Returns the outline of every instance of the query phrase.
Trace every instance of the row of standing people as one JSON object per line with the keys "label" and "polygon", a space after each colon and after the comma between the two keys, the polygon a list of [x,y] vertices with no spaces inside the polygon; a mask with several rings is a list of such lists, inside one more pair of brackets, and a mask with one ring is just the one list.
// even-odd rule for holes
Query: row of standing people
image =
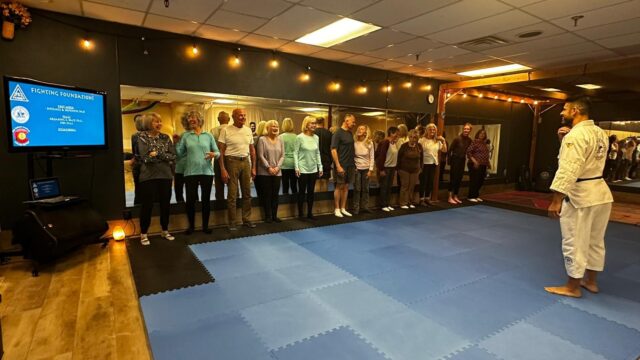
{"label": "row of standing people", "polygon": [[633,139],[635,138],[629,138],[625,140],[618,141],[616,134],[609,136],[609,147],[603,175],[606,181],[613,182],[627,181],[635,179],[637,176],[637,169],[640,162],[640,144]]}

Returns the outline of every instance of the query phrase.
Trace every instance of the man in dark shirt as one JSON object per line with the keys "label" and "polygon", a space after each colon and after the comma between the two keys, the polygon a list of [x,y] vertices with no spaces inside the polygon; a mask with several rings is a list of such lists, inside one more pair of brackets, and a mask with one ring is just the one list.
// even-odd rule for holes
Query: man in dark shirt
{"label": "man in dark shirt", "polygon": [[325,126],[325,119],[322,117],[318,117],[316,121],[316,126],[315,135],[317,135],[319,139],[319,147],[321,158],[321,162],[324,170],[322,176],[318,179],[317,183],[319,191],[328,191],[328,180],[331,175],[331,163],[332,165],[331,146],[332,134]]}
{"label": "man in dark shirt", "polygon": [[336,186],[334,192],[334,199],[335,209],[334,213],[336,217],[352,216],[346,209],[346,204],[349,188],[349,184],[353,183],[355,174],[355,158],[354,139],[351,130],[355,127],[356,123],[355,116],[351,114],[346,114],[341,127],[336,130],[332,137],[331,148],[331,152],[335,167],[333,176]]}
{"label": "man in dark shirt", "polygon": [[457,197],[464,173],[467,148],[468,148],[472,141],[469,137],[472,127],[471,123],[466,123],[463,128],[463,132],[452,141],[450,148],[450,174],[449,195],[448,202],[453,205],[462,203],[462,201]]}

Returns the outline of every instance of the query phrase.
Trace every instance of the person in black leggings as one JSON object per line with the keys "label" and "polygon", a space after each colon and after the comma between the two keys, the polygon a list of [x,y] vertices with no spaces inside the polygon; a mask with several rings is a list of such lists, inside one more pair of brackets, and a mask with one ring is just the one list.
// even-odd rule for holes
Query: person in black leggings
{"label": "person in black leggings", "polygon": [[304,217],[303,208],[305,198],[307,203],[307,218],[313,220],[317,219],[313,215],[314,190],[317,178],[323,174],[323,170],[319,148],[319,138],[314,133],[316,126],[316,119],[310,115],[304,118],[302,125],[302,133],[297,136],[294,147],[294,158],[296,175],[298,176],[298,207],[299,217]]}
{"label": "person in black leggings", "polygon": [[463,128],[463,132],[452,141],[450,148],[450,174],[449,195],[448,202],[453,205],[459,204],[463,202],[458,197],[459,190],[464,173],[465,164],[467,156],[466,153],[468,148],[472,141],[469,137],[472,127],[471,123],[466,123]]}

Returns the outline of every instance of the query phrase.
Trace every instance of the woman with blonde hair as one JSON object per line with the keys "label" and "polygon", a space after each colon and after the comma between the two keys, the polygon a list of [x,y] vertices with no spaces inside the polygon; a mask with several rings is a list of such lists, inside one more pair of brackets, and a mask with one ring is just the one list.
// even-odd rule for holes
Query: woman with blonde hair
{"label": "woman with blonde hair", "polygon": [[279,123],[275,120],[270,120],[264,125],[265,135],[261,136],[258,141],[256,158],[257,166],[257,184],[261,187],[260,196],[265,215],[265,222],[269,223],[274,222],[282,222],[277,216],[278,206],[278,198],[280,186],[280,180],[282,175],[281,168],[284,158],[284,146],[279,136]]}
{"label": "woman with blonde hair", "polygon": [[265,126],[267,122],[268,121],[262,120],[258,122],[254,136],[254,144],[257,144],[259,138],[264,135],[265,130]]}
{"label": "woman with blonde hair", "polygon": [[357,129],[354,135],[355,160],[356,168],[354,188],[353,209],[353,214],[359,214],[360,210],[367,212],[371,212],[368,206],[369,196],[369,179],[373,174],[375,162],[374,153],[374,145],[371,136],[371,131],[369,127],[365,125],[360,125]]}
{"label": "woman with blonde hair", "polygon": [[202,208],[202,231],[207,234],[211,233],[209,227],[210,205],[210,199],[213,182],[214,173],[212,160],[219,158],[220,153],[213,135],[209,132],[203,130],[204,119],[202,114],[196,110],[189,110],[181,118],[182,124],[187,130],[182,136],[176,149],[179,156],[186,156],[184,172],[184,178],[186,189],[186,207],[189,226],[186,233],[190,234],[194,231],[195,223],[195,204],[198,199],[198,187],[200,189]]}
{"label": "woman with blonde hair", "polygon": [[313,209],[315,182],[319,176],[322,176],[323,170],[319,148],[319,138],[314,133],[316,126],[316,117],[308,116],[304,118],[301,128],[302,133],[297,135],[294,147],[294,163],[296,175],[299,181],[298,206],[299,217],[303,217],[303,206],[305,198],[307,203],[307,218],[313,220],[317,219],[313,215]]}
{"label": "woman with blonde hair", "polygon": [[283,194],[288,194],[291,187],[291,194],[295,194],[298,192],[297,179],[295,172],[294,155],[294,147],[297,136],[294,132],[293,120],[290,118],[285,118],[282,122],[282,128],[279,137],[284,145],[284,161],[281,168],[282,174],[282,182]]}
{"label": "woman with blonde hair", "polygon": [[150,245],[147,233],[150,223],[154,199],[157,196],[160,207],[160,221],[162,229],[162,238],[169,240],[175,239],[168,231],[170,207],[172,174],[172,163],[176,158],[175,149],[170,137],[166,134],[160,132],[162,128],[162,119],[158,113],[149,113],[142,116],[142,127],[144,131],[140,132],[137,138],[137,146],[141,163],[139,180],[141,201],[140,219],[141,231],[141,245]]}
{"label": "woman with blonde hair", "polygon": [[437,135],[437,128],[435,124],[431,123],[425,127],[424,136],[419,139],[419,143],[422,147],[423,151],[423,158],[422,171],[420,175],[419,193],[420,197],[420,205],[426,206],[431,204],[430,198],[434,182],[436,169],[439,164],[439,158],[441,153],[447,153],[447,146],[444,137]]}

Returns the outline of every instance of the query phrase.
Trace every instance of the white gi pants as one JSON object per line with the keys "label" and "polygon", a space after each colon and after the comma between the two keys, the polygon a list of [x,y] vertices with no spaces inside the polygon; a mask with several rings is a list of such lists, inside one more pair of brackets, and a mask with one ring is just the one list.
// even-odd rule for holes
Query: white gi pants
{"label": "white gi pants", "polygon": [[586,269],[597,271],[603,271],[605,260],[605,250],[604,237],[611,210],[612,204],[608,203],[582,208],[576,208],[568,201],[563,201],[561,210],[560,223],[562,235],[562,248],[566,270],[569,277],[574,278],[583,278]]}

